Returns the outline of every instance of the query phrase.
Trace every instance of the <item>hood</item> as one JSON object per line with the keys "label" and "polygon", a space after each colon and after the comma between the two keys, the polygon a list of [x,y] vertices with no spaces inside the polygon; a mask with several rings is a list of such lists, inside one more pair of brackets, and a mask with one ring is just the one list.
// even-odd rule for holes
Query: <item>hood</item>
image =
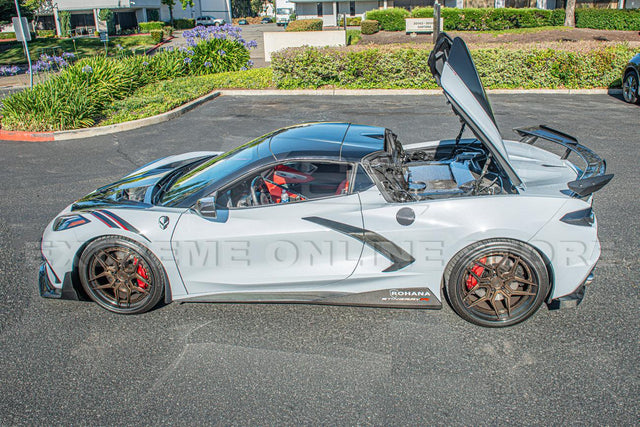
{"label": "hood", "polygon": [[451,104],[454,112],[474,133],[509,177],[514,187],[523,184],[510,162],[508,153],[496,123],[492,109],[470,53],[464,41],[458,37],[452,40],[446,33],[441,33],[428,60],[431,71],[438,84],[442,87],[446,98]]}
{"label": "hood", "polygon": [[75,202],[71,207],[72,211],[111,207],[147,208],[154,205],[153,195],[155,190],[160,190],[159,185],[164,188],[163,181],[170,181],[172,176],[179,175],[181,171],[186,171],[198,164],[219,154],[218,152],[194,152],[162,158],[150,163],[130,173],[121,179],[105,186],[101,187]]}

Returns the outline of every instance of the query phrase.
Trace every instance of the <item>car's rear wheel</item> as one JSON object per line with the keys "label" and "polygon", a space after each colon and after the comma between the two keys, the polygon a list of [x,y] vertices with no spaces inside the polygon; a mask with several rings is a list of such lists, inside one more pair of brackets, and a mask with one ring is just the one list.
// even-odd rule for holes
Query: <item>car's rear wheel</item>
{"label": "car's rear wheel", "polygon": [[543,259],[536,250],[519,241],[490,239],[471,245],[460,252],[453,258],[447,270],[446,290],[449,301],[454,311],[467,321],[486,327],[505,327],[524,321],[536,312],[543,302],[548,293],[550,284],[547,269]]}
{"label": "car's rear wheel", "polygon": [[163,294],[165,284],[167,280],[160,262],[148,249],[133,240],[116,236],[106,236],[95,240],[86,247],[79,259],[78,270],[82,285],[88,296],[100,306],[115,313],[124,314],[136,314],[145,312],[156,306]]}
{"label": "car's rear wheel", "polygon": [[637,103],[640,101],[639,82],[637,73],[633,71],[629,71],[625,76],[623,83],[623,97],[626,102],[633,103]]}

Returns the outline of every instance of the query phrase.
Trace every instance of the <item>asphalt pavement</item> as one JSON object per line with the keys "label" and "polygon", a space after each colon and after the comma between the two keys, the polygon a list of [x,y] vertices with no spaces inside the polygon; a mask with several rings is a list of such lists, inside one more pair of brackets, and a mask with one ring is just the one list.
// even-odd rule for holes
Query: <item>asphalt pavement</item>
{"label": "asphalt pavement", "polygon": [[292,424],[372,425],[637,425],[639,418],[639,258],[640,178],[638,173],[640,108],[606,95],[517,95],[490,96],[503,136],[514,137],[510,128],[544,123],[568,132],[606,158],[615,179],[594,197],[603,251],[594,282],[579,308],[561,311],[542,309],[525,323],[506,329],[483,329],[460,320],[447,305],[439,311],[273,304],[171,304],[139,316],[122,316],[103,311],[96,304],[42,299],[37,291],[38,244],[43,227],[68,203],[158,157],[195,150],[226,150],[274,129],[301,122],[325,120],[349,121],[390,127],[407,143],[455,136],[460,126],[441,96],[333,97],[221,97],[167,123],[108,136],[50,143],[0,142],[0,367],[0,425],[150,425],[175,424],[273,425]]}

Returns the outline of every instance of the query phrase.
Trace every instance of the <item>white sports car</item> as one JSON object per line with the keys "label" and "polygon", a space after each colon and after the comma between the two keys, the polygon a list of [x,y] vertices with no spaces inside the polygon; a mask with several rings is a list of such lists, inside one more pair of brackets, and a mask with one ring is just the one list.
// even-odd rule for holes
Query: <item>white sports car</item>
{"label": "white sports car", "polygon": [[[71,204],[46,227],[42,242],[43,262],[38,280],[42,297],[91,300],[116,313],[142,313],[165,301],[254,302],[285,302],[406,308],[441,308],[444,297],[461,317],[476,324],[492,327],[513,325],[531,316],[545,302],[552,308],[579,305],[600,253],[595,216],[591,207],[592,195],[613,177],[605,174],[605,162],[570,136],[544,126],[516,129],[521,141],[503,140],[467,47],[461,39],[452,40],[443,33],[430,56],[429,66],[463,125],[456,138],[402,145],[394,133],[385,128],[347,123],[305,124],[278,130],[225,153],[207,152],[188,153],[157,160]],[[562,148],[560,156],[536,145],[542,143]],[[475,134],[463,139],[465,126]]]}

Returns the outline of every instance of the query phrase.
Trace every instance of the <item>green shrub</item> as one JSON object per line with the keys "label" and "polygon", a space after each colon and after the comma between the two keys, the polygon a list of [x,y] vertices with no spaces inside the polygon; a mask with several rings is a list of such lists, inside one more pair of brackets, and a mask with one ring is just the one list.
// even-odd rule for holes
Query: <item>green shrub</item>
{"label": "green shrub", "polygon": [[0,40],[12,39],[16,39],[16,35],[15,32],[2,32],[4,33],[0,33]]}
{"label": "green shrub", "polygon": [[304,19],[300,20],[297,20],[289,23],[286,28],[286,31],[290,32],[313,31],[322,31],[323,21],[320,19]]}
{"label": "green shrub", "polygon": [[71,34],[71,16],[70,12],[66,11],[59,11],[58,15],[60,22],[60,30],[62,37],[69,37]]}
{"label": "green shrub", "polygon": [[55,30],[37,30],[36,33],[38,38],[52,38],[56,37],[56,35]]}
{"label": "green shrub", "polygon": [[583,28],[605,29],[616,30],[640,31],[640,9],[624,9],[620,10],[614,9],[576,9],[576,27]]}
{"label": "green shrub", "polygon": [[168,38],[169,37],[173,36],[174,27],[168,25],[164,27],[163,28],[164,36]]}
{"label": "green shrub", "polygon": [[[460,9],[452,8],[441,8],[441,15],[444,20],[444,30],[448,31],[457,30],[501,30],[517,28],[530,28],[548,26],[561,26],[564,22],[565,13],[563,9],[548,10],[536,9],[486,8],[479,9],[471,8]],[[640,10],[592,9],[576,9],[576,26],[580,28],[589,28],[619,30],[631,30],[636,31],[640,30]],[[433,17],[433,8],[425,7],[412,10],[411,16],[415,18]]]}
{"label": "green shrub", "polygon": [[195,27],[195,19],[175,19],[174,21],[174,25],[173,25],[177,30],[190,29]]}
{"label": "green shrub", "polygon": [[152,39],[155,44],[159,43],[163,40],[164,32],[161,30],[157,30],[153,29],[155,30],[151,30],[150,33]]}
{"label": "green shrub", "polygon": [[364,20],[361,24],[361,30],[362,34],[368,35],[377,33],[379,30],[379,25],[378,21],[374,20]]}
{"label": "green shrub", "polygon": [[154,21],[150,22],[142,22],[138,24],[140,31],[144,33],[148,33],[152,31],[153,30],[163,30],[166,24],[164,22],[160,21]]}
{"label": "green shrub", "polygon": [[351,29],[347,29],[346,34],[346,45],[354,45],[358,43],[360,41],[361,37],[361,31],[359,30]]}
{"label": "green shrub", "polygon": [[[234,36],[227,32],[226,38],[206,38],[208,34],[206,30],[200,35],[192,35],[195,46],[176,50],[159,52],[152,57],[140,56],[123,56],[112,58],[98,56],[81,60],[63,70],[59,73],[30,89],[15,93],[3,99],[3,104],[0,110],[2,116],[2,127],[9,130],[48,131],[71,129],[93,126],[102,116],[107,105],[117,100],[122,99],[138,88],[154,82],[190,75],[197,75],[245,69],[251,66],[247,45],[252,44],[241,40],[239,33]],[[162,34],[162,30],[151,30],[157,32]]]}
{"label": "green shrub", "polygon": [[[276,87],[287,89],[300,88],[315,88],[329,85],[346,88],[437,88],[427,63],[430,50],[405,48],[395,49],[369,49],[358,51],[348,51],[329,48],[302,47],[288,49],[272,54],[272,65]],[[472,50],[481,79],[487,88],[582,88],[608,87],[619,83],[620,72],[634,52],[626,44],[584,52],[573,52],[548,49],[514,50],[502,48]]]}
{"label": "green shrub", "polygon": [[377,10],[373,10],[366,13],[366,20],[377,20],[381,29],[385,31],[405,31],[405,19],[409,17],[410,13],[406,9],[400,8],[388,8],[390,9]]}
{"label": "green shrub", "polygon": [[[347,17],[347,26],[360,26],[361,24],[362,18],[360,17]],[[344,20],[341,16],[338,22],[338,26],[344,26]]]}

